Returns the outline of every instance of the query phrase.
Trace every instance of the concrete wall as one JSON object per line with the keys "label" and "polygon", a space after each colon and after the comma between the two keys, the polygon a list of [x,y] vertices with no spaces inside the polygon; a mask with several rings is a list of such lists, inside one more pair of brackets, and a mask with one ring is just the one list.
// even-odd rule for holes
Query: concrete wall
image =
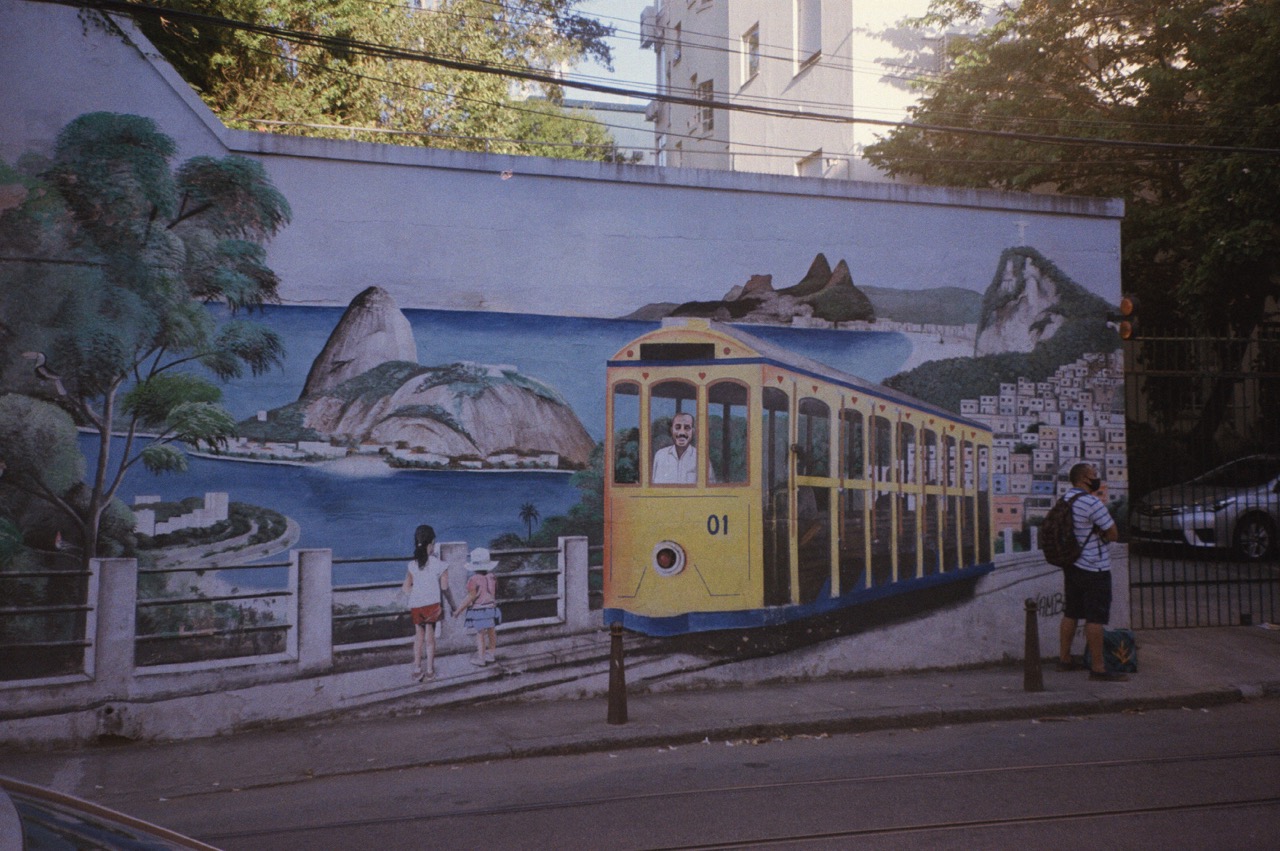
{"label": "concrete wall", "polygon": [[[46,680],[0,684],[0,748],[89,743],[110,736],[144,740],[170,740],[224,734],[271,722],[319,716],[412,695],[417,686],[405,679],[408,638],[393,643],[396,657],[365,665],[337,664],[332,639],[331,553],[323,550],[296,550],[292,555],[289,650],[282,655],[139,667],[134,664],[137,564],[129,559],[107,559],[94,562],[94,608],[85,674]],[[648,683],[652,661],[638,663],[628,680],[630,689],[658,690],[832,676],[862,675],[1016,662],[1024,658],[1026,631],[1025,600],[1036,600],[1038,639],[1044,660],[1056,656],[1061,604],[1061,572],[1032,553],[997,557],[997,570],[977,580],[972,596],[904,622],[896,622],[778,655],[725,664],[677,656]],[[602,697],[609,642],[597,613],[588,611],[586,539],[561,539],[562,623],[505,630],[500,645],[513,675],[488,677],[464,664],[472,639],[456,627],[443,633],[436,664],[449,672],[433,688],[432,706],[515,693],[527,698]],[[1113,626],[1128,626],[1127,550],[1115,547]],[[456,541],[440,547],[450,571],[455,599],[462,600],[467,545]]]}
{"label": "concrete wall", "polygon": [[280,276],[286,303],[343,305],[370,283],[386,288],[402,308],[425,307],[597,316],[621,316],[648,302],[715,299],[753,274],[774,274],[782,286],[798,281],[817,252],[848,260],[857,285],[921,288],[948,285],[985,290],[1003,248],[1032,244],[1081,285],[1112,300],[1119,295],[1120,201],[578,162],[454,152],[228,131],[125,20],[117,37],[68,7],[16,0],[0,0],[0,155],[8,162],[29,151],[48,151],[62,125],[84,112],[104,110],[150,115],[179,145],[179,157],[241,153],[259,158],[294,209],[294,219],[270,247],[269,262]]}
{"label": "concrete wall", "polygon": [[[1056,660],[1063,603],[1061,569],[1045,564],[1038,551],[996,557],[997,570],[978,579],[971,599],[935,610],[922,616],[798,650],[780,657],[766,657],[720,668],[710,668],[682,678],[677,687],[728,685],[736,683],[958,668],[1024,660],[1026,632],[1026,600],[1035,600],[1037,636],[1042,660]],[[1113,599],[1110,629],[1130,626],[1127,547],[1112,547]],[[1073,648],[1076,656],[1084,652],[1083,629],[1079,630]]]}
{"label": "concrete wall", "polygon": [[[134,559],[101,559],[92,561],[88,598],[89,612],[83,673],[0,683],[0,748],[87,743],[109,736],[149,740],[192,738],[230,732],[258,724],[314,716],[409,695],[419,687],[406,677],[412,635],[363,645],[334,646],[333,553],[325,549],[292,550],[288,579],[276,622],[289,627],[283,653],[139,666],[136,657],[139,570]],[[464,702],[478,692],[489,695],[520,691],[530,684],[512,676],[526,666],[552,669],[575,662],[581,654],[582,637],[602,634],[600,611],[590,611],[588,550],[586,538],[561,538],[558,543],[559,596],[558,617],[529,621],[509,620],[499,627],[504,658],[512,660],[496,678],[465,663],[475,644],[457,619],[441,626],[437,645],[441,681],[434,684]],[[440,557],[451,567],[448,574],[454,601],[466,600],[468,546],[464,541],[440,544]],[[382,611],[394,592],[386,588],[371,592],[364,607],[370,612]],[[347,658],[378,649],[362,663]]]}
{"label": "concrete wall", "polygon": [[[1114,303],[1120,293],[1120,202],[771,175],[550,160],[299,138],[226,129],[125,18],[113,23],[73,8],[24,0],[0,0],[0,157],[10,164],[27,155],[49,155],[59,130],[84,112],[109,111],[147,115],[178,144],[177,162],[199,155],[243,154],[259,160],[293,209],[293,221],[269,246],[268,262],[280,277],[285,304],[343,306],[369,285],[384,288],[400,308],[429,308],[594,317],[621,317],[648,303],[717,299],[755,274],[772,275],[779,289],[799,281],[818,252],[848,262],[855,285],[917,290],[948,286],[985,292],[1004,249],[1031,245],[1082,287]],[[960,619],[944,631],[949,640],[904,642],[881,633],[858,638],[855,655],[871,668],[942,666],[1008,657],[1009,617],[1021,618],[1021,601],[982,597],[952,614]],[[812,651],[819,661],[796,668],[798,675],[829,673],[844,645]],[[1057,579],[1053,570],[1008,584],[1014,597]],[[308,670],[323,670],[327,652],[306,641],[300,653]],[[562,364],[582,364],[575,338],[550,355]],[[299,623],[299,636],[324,632],[316,623]],[[1012,648],[1021,648],[1021,621],[1012,626]],[[376,503],[358,509],[384,524]],[[912,648],[905,658],[885,652],[890,645]],[[299,387],[289,386],[275,403],[296,398]],[[216,675],[203,672],[190,682],[195,688]],[[280,468],[281,487],[289,487],[289,468]],[[609,356],[591,354],[596,369]],[[604,399],[603,383],[590,398]]]}

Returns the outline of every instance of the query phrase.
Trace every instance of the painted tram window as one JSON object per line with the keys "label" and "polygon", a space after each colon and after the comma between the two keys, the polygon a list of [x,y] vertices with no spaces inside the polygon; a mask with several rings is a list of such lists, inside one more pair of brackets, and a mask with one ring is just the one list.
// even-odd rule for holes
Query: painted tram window
{"label": "painted tram window", "polygon": [[731,381],[719,381],[708,388],[707,438],[709,467],[708,483],[741,484],[748,482],[748,389],[741,384]]}
{"label": "painted tram window", "polygon": [[613,389],[613,429],[614,449],[613,480],[615,484],[638,484],[640,480],[639,444],[640,438],[640,389],[638,384],[630,382],[619,382]]}

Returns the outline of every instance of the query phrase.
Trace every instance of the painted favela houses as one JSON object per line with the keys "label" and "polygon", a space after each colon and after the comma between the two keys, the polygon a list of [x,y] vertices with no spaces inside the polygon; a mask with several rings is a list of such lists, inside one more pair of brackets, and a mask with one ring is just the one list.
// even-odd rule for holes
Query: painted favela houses
{"label": "painted favela houses", "polygon": [[[91,710],[104,687],[141,703],[110,722],[118,735],[158,737],[224,730],[283,711],[276,705],[226,718],[215,705],[179,724],[140,706],[163,695],[228,693],[295,677],[385,666],[388,692],[343,697],[350,706],[425,688],[406,676],[412,630],[400,591],[418,525],[435,528],[456,598],[464,597],[471,549],[494,553],[502,618],[497,662],[468,666],[473,636],[447,625],[429,701],[463,700],[511,673],[598,684],[602,651],[577,649],[620,622],[673,688],[698,678],[800,677],[999,661],[1021,652],[1021,601],[1034,597],[1052,615],[1058,579],[1031,548],[1031,531],[1066,486],[1066,471],[1080,459],[1097,464],[1115,501],[1127,498],[1121,351],[1107,317],[1119,294],[1119,202],[460,153],[227,130],[126,19],[83,21],[73,8],[5,0],[0,5],[0,148],[0,293],[1,579],[32,606],[82,606],[93,593],[103,614],[54,621],[9,615],[0,625],[0,686],[19,698],[27,738],[87,738],[106,723]],[[127,608],[128,634],[103,630],[111,604]],[[93,577],[90,583],[50,590],[59,570]],[[236,203],[209,188],[234,172]],[[334,708],[319,697],[289,711],[300,716]]]}

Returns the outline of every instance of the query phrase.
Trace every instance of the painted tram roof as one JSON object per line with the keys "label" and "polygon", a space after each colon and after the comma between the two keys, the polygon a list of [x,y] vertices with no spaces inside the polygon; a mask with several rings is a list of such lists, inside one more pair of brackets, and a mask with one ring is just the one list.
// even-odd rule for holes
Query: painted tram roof
{"label": "painted tram roof", "polygon": [[696,318],[670,318],[662,320],[663,326],[640,337],[625,345],[606,365],[610,367],[625,367],[645,365],[675,365],[676,361],[645,361],[640,358],[639,345],[674,338],[683,341],[724,342],[724,338],[735,344],[728,353],[711,359],[682,359],[677,363],[688,365],[722,365],[748,363],[766,363],[850,388],[885,401],[903,405],[987,432],[992,431],[987,424],[967,418],[869,380],[834,368],[813,359],[757,337],[735,326],[713,320]]}

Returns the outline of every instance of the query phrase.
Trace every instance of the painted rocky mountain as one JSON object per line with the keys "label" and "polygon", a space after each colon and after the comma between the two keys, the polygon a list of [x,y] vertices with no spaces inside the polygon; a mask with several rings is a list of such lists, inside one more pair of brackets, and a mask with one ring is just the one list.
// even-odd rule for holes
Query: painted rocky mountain
{"label": "painted rocky mountain", "polygon": [[847,262],[841,259],[833,270],[824,254],[818,253],[802,280],[795,285],[778,290],[774,290],[772,274],[754,274],[745,284],[734,286],[719,301],[696,301],[679,304],[653,304],[643,307],[627,318],[657,319],[667,316],[694,316],[741,323],[792,324],[797,319],[816,318],[830,322],[875,321],[876,312],[870,300],[853,282]]}
{"label": "painted rocky mountain", "polygon": [[[403,356],[415,351],[407,320],[386,291],[371,287],[353,300],[311,368],[304,393],[296,402],[270,411],[265,420],[249,419],[238,425],[242,438],[278,442],[327,442],[356,446],[378,445],[400,462],[445,465],[509,456],[502,465],[520,465],[520,459],[555,454],[561,467],[585,467],[595,443],[571,408],[552,387],[520,373],[515,366],[466,363],[424,366]],[[363,370],[351,376],[353,363]]]}
{"label": "painted rocky mountain", "polygon": [[992,282],[984,294],[975,347],[975,356],[1014,352],[1032,353],[1040,343],[1065,333],[1074,322],[1092,323],[1101,328],[1105,326],[1108,305],[1104,300],[1086,291],[1062,272],[1038,251],[1028,246],[1003,251]]}
{"label": "painted rocky mountain", "polygon": [[1036,249],[1024,246],[1003,251],[991,283],[983,295],[974,356],[936,360],[885,379],[884,385],[958,413],[961,400],[997,394],[1002,383],[1046,380],[1059,366],[1074,362],[1088,353],[1109,353],[1119,347],[1119,337],[1107,323],[1109,304],[1074,281]]}
{"label": "painted rocky mountain", "polygon": [[388,293],[380,287],[370,286],[352,300],[321,352],[312,364],[300,398],[319,395],[388,361],[417,362],[417,350],[410,324]]}

